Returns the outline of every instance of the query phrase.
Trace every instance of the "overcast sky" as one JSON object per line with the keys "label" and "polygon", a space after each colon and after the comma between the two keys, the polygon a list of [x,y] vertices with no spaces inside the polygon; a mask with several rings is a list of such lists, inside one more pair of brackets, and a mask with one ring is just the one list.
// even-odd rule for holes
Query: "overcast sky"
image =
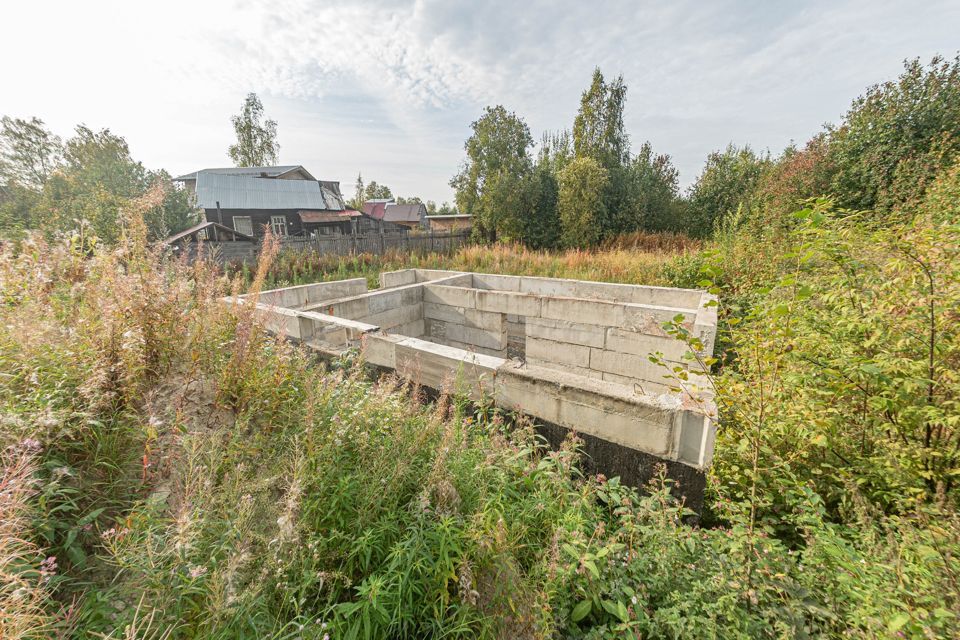
{"label": "overcast sky", "polygon": [[357,173],[390,186],[396,193],[440,201],[453,199],[448,182],[463,159],[463,143],[484,105],[501,104],[523,116],[537,140],[543,131],[569,128],[595,65],[609,77],[622,73],[628,86],[626,125],[635,147],[649,139],[657,151],[672,154],[685,186],[697,176],[707,153],[731,141],[777,152],[792,140],[804,141],[827,121],[836,121],[865,86],[897,76],[904,58],[955,55],[960,45],[960,0],[889,2],[878,0],[789,1],[543,2],[322,0],[113,2],[72,1],[4,3],[0,21],[0,114],[43,119],[57,133],[66,137],[77,123],[109,128],[127,139],[135,159],[176,174],[206,167],[229,166],[226,149],[233,139],[229,116],[239,111],[245,93],[254,91],[261,95],[268,116],[279,122],[280,163],[304,165],[319,178],[340,181],[349,194]]}

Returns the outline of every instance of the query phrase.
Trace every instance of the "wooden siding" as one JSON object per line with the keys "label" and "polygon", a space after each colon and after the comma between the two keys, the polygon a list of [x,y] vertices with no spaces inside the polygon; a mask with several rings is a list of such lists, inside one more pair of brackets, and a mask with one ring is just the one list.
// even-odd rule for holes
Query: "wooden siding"
{"label": "wooden siding", "polygon": [[233,217],[250,217],[253,228],[253,236],[261,240],[264,236],[264,227],[270,225],[272,216],[284,215],[287,221],[287,236],[293,236],[302,235],[303,227],[299,216],[296,210],[220,210],[221,221],[218,217],[218,211],[214,209],[206,209],[205,214],[208,221],[220,223],[230,228],[234,228]]}

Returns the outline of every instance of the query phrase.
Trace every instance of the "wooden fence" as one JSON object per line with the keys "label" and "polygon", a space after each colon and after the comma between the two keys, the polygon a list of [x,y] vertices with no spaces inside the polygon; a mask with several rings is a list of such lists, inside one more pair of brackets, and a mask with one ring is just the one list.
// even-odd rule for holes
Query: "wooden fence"
{"label": "wooden fence", "polygon": [[[460,231],[436,233],[432,232],[411,234],[404,233],[316,236],[308,238],[296,237],[286,237],[281,240],[282,250],[315,252],[319,254],[345,256],[366,253],[380,255],[393,252],[406,253],[450,253],[470,242],[470,231]],[[178,253],[185,253],[191,261],[201,255],[212,258],[221,263],[255,262],[262,244],[247,242],[207,242],[188,244],[173,250]]]}
{"label": "wooden fence", "polygon": [[469,242],[470,231],[441,232],[431,232],[411,234],[403,233],[316,236],[308,238],[287,237],[282,239],[282,248],[286,250],[311,251],[319,253],[344,256],[366,253],[380,255],[392,252],[409,253],[452,252]]}

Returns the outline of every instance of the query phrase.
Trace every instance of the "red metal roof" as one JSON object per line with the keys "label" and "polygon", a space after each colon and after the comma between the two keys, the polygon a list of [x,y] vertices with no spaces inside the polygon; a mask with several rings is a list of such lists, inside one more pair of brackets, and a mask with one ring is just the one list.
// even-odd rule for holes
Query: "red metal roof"
{"label": "red metal roof", "polygon": [[387,202],[368,201],[363,203],[363,213],[377,220],[383,220]]}

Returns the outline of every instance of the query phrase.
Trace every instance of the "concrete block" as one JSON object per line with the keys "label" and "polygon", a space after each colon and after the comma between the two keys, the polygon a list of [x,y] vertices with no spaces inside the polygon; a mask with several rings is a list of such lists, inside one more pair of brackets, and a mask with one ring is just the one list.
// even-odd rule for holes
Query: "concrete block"
{"label": "concrete block", "polygon": [[449,389],[454,390],[465,389],[471,398],[479,400],[488,395],[493,395],[497,368],[503,364],[505,360],[481,354],[469,353],[451,347],[413,338],[407,338],[396,344],[396,368],[397,372],[418,384],[440,390]]}
{"label": "concrete block", "polygon": [[625,304],[619,303],[610,303],[601,301],[587,300],[572,298],[544,298],[541,316],[546,318],[584,324],[597,325],[606,327],[615,326],[623,326],[626,318]]}
{"label": "concrete block", "polygon": [[374,315],[400,307],[404,304],[403,295],[401,289],[392,289],[368,294],[366,297],[370,314]]}
{"label": "concrete block", "polygon": [[509,292],[517,292],[521,291],[521,278],[517,276],[502,275],[496,274],[475,273],[473,279],[473,286],[479,289],[504,291]]}
{"label": "concrete block", "polygon": [[563,320],[555,320],[547,318],[529,318],[525,324],[526,335],[529,336],[593,347],[603,348],[605,341],[605,328],[594,325],[570,322]]}
{"label": "concrete block", "polygon": [[642,356],[646,357],[657,352],[662,353],[665,359],[677,362],[684,362],[684,356],[691,351],[685,343],[670,336],[658,336],[631,330],[612,327],[606,330],[606,338],[605,349],[612,351]]}
{"label": "concrete block", "polygon": [[560,424],[604,439],[615,443],[662,457],[669,457],[672,452],[674,433],[673,425],[669,422],[665,424],[641,420],[634,415],[609,411],[600,406],[601,402],[594,404],[582,404],[563,398],[560,407]]}
{"label": "concrete block", "polygon": [[372,364],[392,369],[396,369],[396,345],[406,338],[403,337],[378,333],[371,333],[363,336],[361,349],[365,361]]}
{"label": "concrete block", "polygon": [[433,319],[425,319],[424,324],[424,336],[429,338],[446,339],[466,344],[497,350],[506,349],[507,337],[505,330],[495,331],[488,331],[459,324]]}
{"label": "concrete block", "polygon": [[388,288],[417,283],[417,274],[415,269],[406,269],[389,272],[382,272],[379,277],[379,281],[381,288]]}
{"label": "concrete block", "polygon": [[477,308],[476,301],[477,290],[469,288],[427,284],[423,286],[423,301],[427,303],[441,304],[450,306],[468,308],[474,309]]}
{"label": "concrete block", "polygon": [[[317,344],[325,347],[345,350],[351,346],[351,341],[348,330],[344,327],[333,325],[319,326],[309,341],[312,344]],[[300,339],[307,341],[304,337]]]}
{"label": "concrete block", "polygon": [[484,290],[476,290],[475,308],[484,311],[530,317],[540,316],[541,298],[530,294]]}
{"label": "concrete block", "polygon": [[583,368],[590,368],[591,348],[586,346],[552,341],[529,336],[526,340],[526,357],[552,362],[565,364]]}
{"label": "concrete block", "polygon": [[663,381],[663,383],[623,376],[607,372],[602,372],[602,379],[611,384],[616,384],[631,390],[636,395],[654,396],[673,395],[667,380]]}
{"label": "concrete block", "polygon": [[518,411],[560,425],[560,405],[559,390],[554,382],[542,380],[535,375],[530,375],[523,369],[508,365],[497,369],[495,399],[497,405],[509,410]]}
{"label": "concrete block", "polygon": [[669,459],[675,459],[675,410],[658,405],[648,398],[617,390],[600,381],[573,376],[567,373],[529,366],[518,367],[509,362],[497,371],[497,403],[506,408],[517,410],[556,424]]}
{"label": "concrete block", "polygon": [[649,305],[629,305],[626,309],[624,320],[619,326],[646,334],[665,337],[669,335],[663,328],[663,324],[672,321],[676,316],[682,315],[684,319],[680,322],[687,330],[692,330],[696,315],[695,311],[688,309],[655,306]]}
{"label": "concrete block", "polygon": [[360,320],[376,325],[385,330],[392,330],[400,326],[415,322],[422,319],[421,305],[410,305],[408,306],[399,306],[385,310],[380,313],[376,313],[365,317]]}
{"label": "concrete block", "polygon": [[414,338],[418,338],[425,333],[424,321],[420,319],[401,325],[396,326],[389,330],[390,334],[400,335]]}
{"label": "concrete block", "polygon": [[712,456],[713,434],[711,434],[712,421],[706,416],[690,410],[679,411],[676,419],[678,434],[678,460],[692,466],[702,467],[709,465],[709,461]]}
{"label": "concrete block", "polygon": [[602,379],[603,374],[592,369],[538,359],[534,357],[525,356],[525,362],[532,367],[540,367],[550,369],[588,378],[598,379]]}
{"label": "concrete block", "polygon": [[459,324],[469,327],[498,332],[504,330],[505,323],[503,314],[480,311],[475,309],[425,302],[423,306],[423,315],[425,319],[432,319]]}
{"label": "concrete block", "polygon": [[472,283],[473,273],[447,270],[421,269],[416,269],[417,281],[421,283],[442,281],[458,286],[473,287]]}
{"label": "concrete block", "polygon": [[639,304],[678,308],[695,309],[702,292],[698,290],[666,287],[642,286],[644,287],[635,287],[631,294],[631,302]]}
{"label": "concrete block", "polygon": [[298,318],[298,312],[292,309],[288,309],[269,305],[258,304],[254,313],[255,318],[260,322],[264,329],[276,335],[296,339],[300,339],[300,324]]}
{"label": "concrete block", "polygon": [[571,285],[574,281],[563,279],[522,276],[519,291],[543,296],[555,296],[572,297],[573,289]]}
{"label": "concrete block", "polygon": [[439,343],[442,344],[469,352],[481,354],[495,357],[505,359],[508,357],[508,349],[492,349],[464,343],[451,340],[444,340]]}
{"label": "concrete block", "polygon": [[600,371],[612,373],[641,380],[651,381],[660,384],[670,384],[663,377],[671,372],[668,368],[650,362],[648,358],[642,356],[598,349],[591,349],[589,368]]}
{"label": "concrete block", "polygon": [[357,278],[344,280],[294,286],[261,292],[256,299],[260,303],[274,305],[289,308],[297,308],[324,301],[365,293],[366,287],[366,278]]}
{"label": "concrete block", "polygon": [[355,320],[359,320],[371,315],[369,304],[369,300],[365,297],[359,297],[357,298],[347,298],[336,302],[326,303],[318,307],[312,307],[308,310],[316,311],[330,315]]}

